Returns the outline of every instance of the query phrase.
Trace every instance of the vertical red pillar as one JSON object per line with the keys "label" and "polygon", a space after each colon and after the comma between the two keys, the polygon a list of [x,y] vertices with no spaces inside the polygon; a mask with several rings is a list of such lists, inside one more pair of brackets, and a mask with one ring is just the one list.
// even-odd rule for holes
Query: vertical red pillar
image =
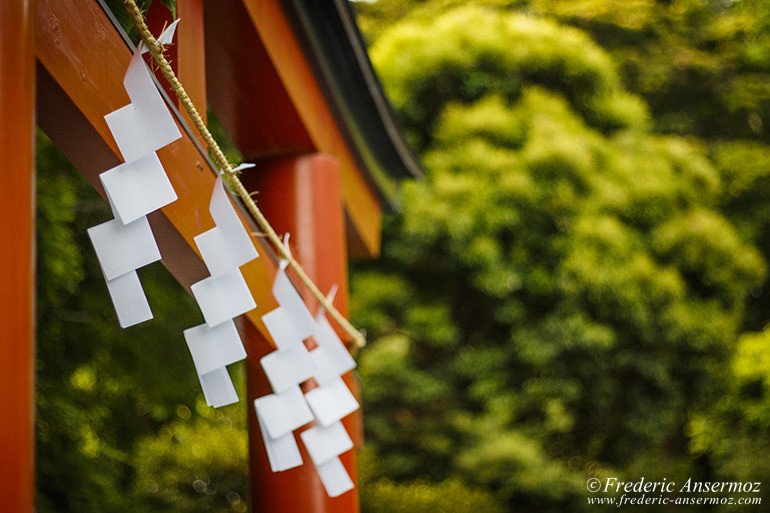
{"label": "vertical red pillar", "polygon": [[12,513],[32,511],[34,490],[34,329],[35,308],[34,267],[34,153],[35,65],[33,23],[33,0],[0,0],[0,121],[0,160],[2,164],[3,196],[0,217],[0,307],[3,319],[0,323],[0,436],[0,501],[3,510]]}
{"label": "vertical red pillar", "polygon": [[[333,157],[322,155],[275,159],[258,165],[242,176],[247,189],[256,193],[255,198],[259,206],[279,234],[290,233],[290,246],[292,253],[322,291],[327,291],[335,284],[339,286],[334,305],[345,315],[347,311],[347,257],[339,165]],[[254,399],[271,392],[258,359],[270,350],[267,343],[252,325],[245,328],[245,336],[249,358],[247,366],[250,442],[252,510],[273,513],[358,513],[357,488],[333,499],[327,496],[309,456],[300,443],[304,464],[300,467],[274,474],[270,469],[252,404]],[[355,453],[350,451],[341,457],[349,474],[356,482]],[[352,438],[356,438],[355,418],[351,415],[343,421]],[[313,313],[317,307],[317,303],[298,285]],[[349,375],[344,377],[350,386],[353,381]]]}

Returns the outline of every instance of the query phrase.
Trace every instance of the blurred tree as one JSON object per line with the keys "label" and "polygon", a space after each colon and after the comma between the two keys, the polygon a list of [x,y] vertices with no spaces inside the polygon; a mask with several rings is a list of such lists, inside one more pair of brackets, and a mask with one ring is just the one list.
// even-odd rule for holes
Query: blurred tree
{"label": "blurred tree", "polygon": [[469,487],[456,477],[437,483],[424,480],[419,480],[408,483],[395,482],[385,476],[380,461],[369,450],[365,450],[358,455],[361,510],[370,513],[433,513],[450,511],[454,513],[476,513],[482,511],[486,513],[501,513],[505,510],[494,493],[479,487]]}
{"label": "blurred tree", "polygon": [[[710,476],[714,468],[691,453],[687,437],[690,411],[703,411],[722,395],[720,362],[729,359],[744,321],[746,298],[764,282],[765,260],[754,244],[762,231],[738,198],[767,172],[743,173],[736,153],[755,144],[709,146],[695,139],[655,133],[667,129],[654,106],[651,115],[644,97],[625,91],[627,66],[598,45],[584,32],[544,18],[540,3],[488,1],[482,6],[465,6],[449,1],[415,2],[383,0],[360,6],[363,27],[371,27],[371,57],[412,144],[423,156],[428,177],[422,182],[404,184],[402,212],[387,222],[383,262],[359,268],[353,275],[353,316],[373,340],[361,357],[368,440],[385,476],[405,482],[424,476],[437,483],[452,476],[499,492],[512,511],[581,511],[586,477],[614,475],[678,478]],[[638,2],[647,14],[677,26],[676,6],[700,12],[692,2],[672,2],[655,11],[654,2]],[[610,2],[555,2],[552,10],[606,5]],[[618,18],[626,6],[614,3]]]}
{"label": "blurred tree", "polygon": [[[492,8],[524,12],[531,16],[550,18],[579,28],[594,39],[612,58],[626,89],[642,96],[651,109],[657,130],[710,138],[750,138],[770,142],[770,136],[764,127],[770,117],[770,4],[761,0],[627,0],[621,3],[611,0],[475,0],[474,4]],[[356,2],[359,23],[370,41],[374,41],[393,23],[408,16],[432,17],[469,2],[458,0],[378,0],[372,3]]]}
{"label": "blurred tree", "polygon": [[[713,162],[725,179],[723,211],[762,252],[766,260],[770,257],[770,235],[763,212],[770,203],[770,168],[766,166],[770,134],[765,126],[770,120],[770,3],[762,0],[683,0],[661,1],[635,0],[626,2],[571,0],[546,1],[532,0],[527,8],[537,13],[583,29],[612,55],[627,88],[643,97],[650,107],[657,131],[698,136],[709,146]],[[770,308],[770,290],[759,287],[752,291],[745,322],[747,329],[761,330],[767,320],[766,313]]]}
{"label": "blurred tree", "polygon": [[708,138],[750,138],[770,142],[764,124],[770,116],[770,5],[760,0],[675,0],[667,1],[633,0],[622,3],[608,1],[564,0],[551,1],[533,0],[527,6],[533,11],[579,27],[591,34],[618,62],[627,87],[632,91],[642,95],[650,106],[659,130]]}
{"label": "blurred tree", "polygon": [[[726,393],[711,405],[696,412],[692,417],[687,429],[693,454],[708,459],[712,462],[718,479],[728,481],[746,481],[763,483],[758,495],[765,503],[769,496],[764,485],[770,478],[766,455],[770,447],[767,434],[770,430],[770,327],[759,333],[744,334],[740,339],[733,356],[723,370],[728,389]],[[727,511],[741,511],[738,505]]]}
{"label": "blurred tree", "polygon": [[200,396],[194,413],[182,406],[177,409],[180,418],[164,425],[157,434],[146,436],[138,442],[133,457],[137,475],[135,483],[136,492],[148,499],[150,510],[189,512],[199,511],[245,513],[247,509],[245,493],[248,481],[248,435],[245,423],[244,402],[218,409],[209,408]]}

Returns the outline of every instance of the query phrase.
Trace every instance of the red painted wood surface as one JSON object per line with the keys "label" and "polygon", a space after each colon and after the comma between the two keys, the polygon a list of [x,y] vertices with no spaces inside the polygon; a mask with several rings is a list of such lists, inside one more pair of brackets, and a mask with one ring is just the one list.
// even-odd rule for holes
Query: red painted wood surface
{"label": "red painted wood surface", "polygon": [[207,61],[209,97],[217,115],[248,159],[274,155],[294,155],[311,151],[333,155],[338,159],[341,171],[341,190],[347,217],[362,245],[354,246],[370,257],[379,255],[382,208],[360,171],[297,39],[294,34],[278,0],[205,0]]}
{"label": "red painted wood surface", "polygon": [[3,166],[3,195],[0,228],[0,308],[2,315],[0,327],[0,453],[0,510],[10,513],[31,512],[33,508],[34,480],[34,332],[35,307],[34,262],[34,160],[35,74],[32,0],[0,0],[0,160]]}
{"label": "red painted wood surface", "polygon": [[296,155],[311,152],[315,149],[306,129],[272,64],[242,2],[238,0],[204,0],[206,60],[206,69],[208,77],[208,98],[212,109],[245,158],[250,161],[277,155]]}
{"label": "red painted wood surface", "polygon": [[[347,311],[347,265],[341,182],[341,173],[336,159],[325,155],[313,155],[297,158],[283,158],[261,163],[242,177],[249,190],[260,190],[259,200],[261,207],[279,233],[290,233],[290,245],[292,252],[321,290],[327,291],[335,284],[339,286],[334,305],[345,315]],[[300,441],[300,449],[305,463],[300,467],[277,473],[271,472],[254,410],[249,408],[252,510],[274,513],[357,513],[359,509],[357,488],[333,499],[327,496],[309,456]],[[245,338],[249,355],[247,362],[247,381],[249,403],[271,391],[259,362],[268,347],[261,335],[254,328],[247,328]],[[359,438],[360,424],[359,413],[344,418],[343,424],[354,439]],[[356,481],[355,452],[350,450],[340,458],[354,481]],[[303,294],[312,313],[316,311],[317,303],[307,294]],[[356,393],[358,388],[349,372],[344,378]]]}

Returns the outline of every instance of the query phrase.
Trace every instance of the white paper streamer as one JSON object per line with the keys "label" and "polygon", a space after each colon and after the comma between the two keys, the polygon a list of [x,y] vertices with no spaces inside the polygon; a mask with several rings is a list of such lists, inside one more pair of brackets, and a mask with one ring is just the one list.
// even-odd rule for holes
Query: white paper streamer
{"label": "white paper streamer", "polygon": [[[192,285],[191,290],[207,323],[185,331],[185,336],[209,404],[216,407],[236,402],[238,398],[225,366],[241,360],[247,356],[232,319],[257,307],[238,266],[257,258],[258,254],[229,199],[220,176],[215,182],[209,209],[216,227],[197,236],[195,240],[211,276]],[[204,379],[205,373],[214,368],[224,369],[217,376],[216,389]],[[216,392],[216,399],[208,400]]]}
{"label": "white paper streamer", "polygon": [[112,280],[120,276],[161,259],[161,255],[149,224],[146,217],[142,217],[124,226],[117,218],[88,229],[88,233],[106,279]]}
{"label": "white paper streamer", "polygon": [[237,330],[233,321],[229,320],[212,328],[207,323],[185,330],[184,335],[194,362],[197,373],[201,375],[241,360],[246,357],[246,353]]}
{"label": "white paper streamer", "polygon": [[300,436],[311,458],[316,465],[322,464],[333,458],[335,458],[353,448],[353,442],[341,422],[337,422],[327,427],[316,426],[303,431]]}
{"label": "white paper streamer", "polygon": [[200,381],[204,395],[208,405],[216,408],[239,401],[238,397],[226,367],[223,367],[199,376]]}
{"label": "white paper streamer", "polygon": [[106,280],[107,288],[115,309],[121,328],[125,328],[145,321],[151,319],[153,315],[136,271],[131,271],[112,280]]}
{"label": "white paper streamer", "polygon": [[344,466],[339,458],[334,458],[324,463],[316,466],[319,475],[329,497],[336,497],[354,488],[354,485]]}
{"label": "white paper streamer", "polygon": [[[280,306],[261,317],[277,348],[260,360],[274,393],[255,400],[255,406],[271,467],[276,472],[302,464],[301,457],[296,449],[292,431],[313,420],[319,423],[300,434],[328,494],[335,497],[353,488],[353,482],[338,457],[354,445],[340,419],[358,409],[358,403],[340,376],[355,367],[354,361],[321,310],[313,319],[286,273],[287,261],[282,260],[279,265],[272,292]],[[319,386],[303,395],[298,385],[313,376]],[[312,351],[308,352],[302,340],[313,335],[318,346]]]}
{"label": "white paper streamer", "polygon": [[218,276],[238,267],[258,257],[258,253],[248,233],[244,228],[235,210],[231,204],[220,175],[215,183],[210,206],[210,212],[217,226],[193,238],[201,253],[203,259],[212,276]]}
{"label": "white paper streamer", "polygon": [[[315,318],[316,328],[314,335],[318,347],[310,353],[316,368],[315,379],[320,386],[307,392],[305,396],[319,425],[302,433],[302,439],[312,459],[324,487],[330,497],[336,497],[352,489],[354,484],[338,456],[353,448],[353,443],[340,420],[360,407],[340,375],[355,368],[355,362],[328,321],[323,310],[319,309]],[[332,301],[336,287],[331,294]]]}
{"label": "white paper streamer", "polygon": [[124,224],[134,221],[176,200],[177,196],[171,184],[157,155],[153,152],[137,160],[119,165],[101,174],[100,178],[116,217]]}
{"label": "white paper streamer", "polygon": [[315,332],[315,321],[305,305],[301,297],[291,282],[286,272],[286,268],[288,265],[288,260],[281,260],[274,283],[272,292],[278,303],[286,312],[291,320],[294,329],[302,340],[309,337]]}
{"label": "white paper streamer", "polygon": [[261,431],[271,469],[274,472],[279,472],[302,465],[302,460],[301,455],[292,431],[275,439],[270,436],[258,410],[257,415],[260,431]]}
{"label": "white paper streamer", "polygon": [[[152,318],[152,313],[135,270],[160,259],[161,255],[146,217],[150,213],[176,200],[177,196],[155,152],[164,146],[180,138],[181,134],[154,83],[147,67],[141,58],[144,46],[140,45],[134,53],[125,75],[123,83],[132,103],[105,116],[106,121],[126,162],[101,174],[101,180],[115,219],[89,229],[88,233],[100,263],[120,325],[125,328]],[[161,36],[162,41],[171,42],[178,19]]]}
{"label": "white paper streamer", "polygon": [[315,365],[316,371],[314,377],[320,386],[336,380],[345,373],[355,368],[355,361],[339,338],[327,319],[323,310],[319,309],[316,318],[316,329],[314,333],[314,338],[318,347],[309,353]]}
{"label": "white paper streamer", "polygon": [[273,340],[278,350],[288,350],[297,345],[302,343],[303,338],[302,333],[297,327],[289,311],[281,307],[279,307],[262,316],[262,320],[266,328]]}
{"label": "white paper streamer", "polygon": [[305,394],[306,399],[317,421],[324,426],[328,426],[339,420],[358,409],[359,406],[355,398],[341,378],[327,384],[320,386],[309,391]]}
{"label": "white paper streamer", "polygon": [[[116,141],[125,162],[132,162],[158,150],[181,137],[175,121],[169,112],[162,97],[156,87],[149,70],[141,55],[146,51],[142,43],[135,51],[126,73],[123,83],[131,103],[105,116],[105,120]],[[161,37],[170,42],[175,31],[177,20],[165,30]]]}
{"label": "white paper streamer", "polygon": [[224,274],[209,277],[192,285],[191,290],[202,311],[206,323],[212,327],[256,308],[256,304],[239,269],[235,268]]}
{"label": "white paper streamer", "polygon": [[310,355],[304,345],[301,343],[290,349],[280,350],[271,352],[260,360],[262,366],[274,392],[281,392],[293,386],[295,386],[311,378],[317,372]]}
{"label": "white paper streamer", "polygon": [[280,393],[269,394],[255,400],[254,404],[257,412],[261,417],[271,438],[276,439],[312,421],[314,417],[305,400],[299,386],[293,386]]}

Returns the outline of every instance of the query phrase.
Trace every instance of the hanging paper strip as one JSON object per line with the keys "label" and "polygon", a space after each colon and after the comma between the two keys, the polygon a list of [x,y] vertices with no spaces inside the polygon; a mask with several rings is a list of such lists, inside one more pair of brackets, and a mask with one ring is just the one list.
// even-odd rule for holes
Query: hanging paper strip
{"label": "hanging paper strip", "polygon": [[[261,317],[277,348],[260,361],[274,392],[255,400],[254,404],[272,470],[278,472],[303,464],[294,431],[312,422],[316,423],[300,436],[328,494],[334,498],[355,486],[338,456],[353,448],[353,443],[340,420],[360,407],[341,376],[355,367],[355,363],[320,309],[314,319],[286,274],[287,261],[281,260],[272,291],[279,307]],[[142,57],[146,50],[141,43],[132,57],[123,82],[131,102],[104,117],[125,162],[99,175],[115,219],[88,230],[121,326],[125,328],[153,317],[136,270],[162,258],[146,216],[176,200],[177,196],[155,151],[182,137],[175,121],[168,110]],[[219,407],[239,400],[226,366],[246,358],[246,353],[233,319],[257,306],[238,267],[259,256],[231,203],[220,176],[215,182],[209,210],[216,227],[195,237],[195,242],[211,276],[192,285],[191,289],[205,319],[205,323],[185,330],[184,334],[207,404]],[[162,44],[171,43],[178,19],[163,32],[158,41]],[[318,385],[304,394],[300,385],[311,379]],[[318,346],[309,352],[303,342],[312,336]]]}
{"label": "hanging paper strip", "polygon": [[[161,255],[146,216],[177,199],[176,194],[155,151],[181,137],[175,121],[165,104],[142,57],[146,49],[141,43],[134,53],[123,81],[131,103],[105,116],[106,121],[125,162],[101,174],[100,177],[115,219],[89,229],[88,233],[100,264],[121,327],[125,328],[150,319],[153,315],[137,274],[137,269],[161,259]],[[166,44],[172,41],[178,19],[164,31],[159,40]]]}
{"label": "hanging paper strip", "polygon": [[218,407],[236,402],[238,398],[226,366],[246,358],[246,353],[233,319],[257,306],[240,271],[240,266],[259,256],[230,201],[220,175],[215,182],[209,210],[215,223],[215,227],[195,237],[196,244],[211,275],[191,286],[191,290],[204,316],[205,323],[183,331],[208,405]]}
{"label": "hanging paper strip", "polygon": [[[338,456],[353,448],[353,443],[340,420],[360,406],[340,376],[355,367],[354,361],[321,310],[314,319],[288,277],[286,270],[288,262],[282,259],[273,286],[273,294],[280,306],[261,317],[277,349],[262,358],[260,362],[274,393],[256,399],[254,404],[271,468],[275,473],[303,464],[293,431],[313,421],[318,424],[302,432],[300,436],[327,492],[333,498],[353,488],[353,482]],[[302,395],[300,385],[312,377],[319,386]],[[313,351],[308,351],[303,341],[313,335],[317,345]]]}
{"label": "hanging paper strip", "polygon": [[343,380],[342,375],[355,367],[354,361],[326,318],[323,310],[319,309],[316,318],[316,328],[313,335],[318,347],[311,352],[311,357],[317,363],[314,378],[319,386],[308,391],[305,396],[318,425],[302,433],[301,437],[309,453],[321,480],[329,496],[335,497],[352,489],[354,484],[338,456],[353,448],[353,443],[340,420],[359,408],[357,401]]}

